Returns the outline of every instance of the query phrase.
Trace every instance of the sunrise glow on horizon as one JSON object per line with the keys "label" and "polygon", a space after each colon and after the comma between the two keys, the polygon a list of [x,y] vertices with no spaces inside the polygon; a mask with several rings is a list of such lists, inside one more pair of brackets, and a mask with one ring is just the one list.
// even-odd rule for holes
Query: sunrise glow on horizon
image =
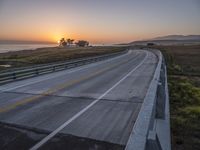
{"label": "sunrise glow on horizon", "polygon": [[124,0],[126,1],[118,0],[60,0],[0,0],[0,40],[20,40],[43,41],[57,42],[61,37],[76,39],[76,40],[83,39],[90,41],[92,43],[113,43],[130,42],[135,40],[148,39],[158,36],[174,34],[181,34],[185,35],[192,34],[200,34],[200,0],[169,0],[165,1],[159,0]]}

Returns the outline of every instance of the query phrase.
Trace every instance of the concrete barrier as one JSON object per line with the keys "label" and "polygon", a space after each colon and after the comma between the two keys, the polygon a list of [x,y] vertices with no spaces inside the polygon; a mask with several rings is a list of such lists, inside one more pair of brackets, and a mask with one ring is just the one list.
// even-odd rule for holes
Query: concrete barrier
{"label": "concrete barrier", "polygon": [[168,89],[167,78],[167,72],[164,59],[160,51],[156,50],[148,49],[158,56],[158,63],[156,68],[155,73],[149,87],[137,119],[135,123],[133,128],[126,146],[125,150],[171,150],[170,126],[169,103]]}

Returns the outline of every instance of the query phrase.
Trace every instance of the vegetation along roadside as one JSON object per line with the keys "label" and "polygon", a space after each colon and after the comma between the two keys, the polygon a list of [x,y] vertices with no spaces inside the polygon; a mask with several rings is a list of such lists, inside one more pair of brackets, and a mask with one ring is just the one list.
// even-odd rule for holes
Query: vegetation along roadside
{"label": "vegetation along roadside", "polygon": [[200,45],[181,45],[179,46],[153,46],[153,47],[161,50],[164,55],[167,64],[168,72],[168,77],[170,100],[171,125],[172,137],[172,150],[200,150]]}

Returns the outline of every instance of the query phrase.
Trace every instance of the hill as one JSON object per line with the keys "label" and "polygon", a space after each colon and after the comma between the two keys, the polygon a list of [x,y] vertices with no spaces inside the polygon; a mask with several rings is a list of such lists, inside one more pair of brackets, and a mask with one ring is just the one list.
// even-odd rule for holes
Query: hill
{"label": "hill", "polygon": [[200,35],[166,35],[168,36],[163,36],[154,38],[151,40],[200,40]]}
{"label": "hill", "polygon": [[148,43],[153,43],[157,45],[187,45],[200,44],[200,35],[168,35],[166,36],[158,37],[151,39],[138,41],[134,41],[129,43],[126,44],[128,45],[146,45]]}

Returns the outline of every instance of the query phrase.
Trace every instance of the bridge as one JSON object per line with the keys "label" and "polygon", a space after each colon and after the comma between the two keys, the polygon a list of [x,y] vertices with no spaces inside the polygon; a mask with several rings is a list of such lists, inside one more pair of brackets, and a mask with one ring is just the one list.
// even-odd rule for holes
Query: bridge
{"label": "bridge", "polygon": [[141,50],[130,50],[96,57],[92,57],[54,64],[42,65],[17,69],[6,72],[0,74],[0,127],[1,133],[0,137],[1,149],[29,149],[33,150],[40,149],[68,149],[85,150],[89,149],[102,150],[110,149],[117,150],[171,150],[170,139],[169,103],[166,68],[164,59],[160,51],[151,49]]}

